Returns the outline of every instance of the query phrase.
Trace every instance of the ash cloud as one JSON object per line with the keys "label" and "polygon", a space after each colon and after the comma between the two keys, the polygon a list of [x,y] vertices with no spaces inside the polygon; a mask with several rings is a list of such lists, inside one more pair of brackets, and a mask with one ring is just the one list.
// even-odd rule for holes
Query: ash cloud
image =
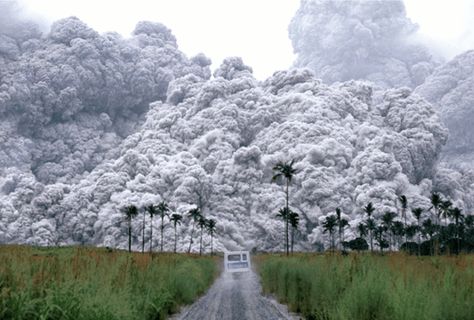
{"label": "ash cloud", "polygon": [[336,1],[332,0],[303,0],[289,27],[289,35],[293,45],[294,51],[297,55],[295,67],[308,67],[325,82],[330,83],[355,79],[369,80],[385,88],[406,86],[413,88],[424,82],[425,78],[440,64],[440,60],[432,55],[414,36],[417,31],[417,25],[407,18],[404,3],[400,0],[389,1],[379,0]]}

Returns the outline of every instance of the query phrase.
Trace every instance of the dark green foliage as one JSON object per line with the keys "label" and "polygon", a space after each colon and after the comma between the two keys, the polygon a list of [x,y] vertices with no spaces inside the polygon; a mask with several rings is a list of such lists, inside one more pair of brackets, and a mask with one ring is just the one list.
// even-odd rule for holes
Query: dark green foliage
{"label": "dark green foliage", "polygon": [[352,250],[360,251],[364,251],[369,249],[368,243],[367,242],[364,238],[358,237],[348,242],[347,247]]}

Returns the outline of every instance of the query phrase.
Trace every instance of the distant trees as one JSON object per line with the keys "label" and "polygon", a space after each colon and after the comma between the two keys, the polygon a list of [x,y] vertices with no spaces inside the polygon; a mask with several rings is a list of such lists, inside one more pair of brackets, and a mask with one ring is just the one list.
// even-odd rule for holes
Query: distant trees
{"label": "distant trees", "polygon": [[199,254],[202,255],[203,249],[203,234],[204,230],[207,226],[207,221],[202,215],[200,216],[199,217],[197,222],[199,229],[200,227],[200,239]]}
{"label": "distant trees", "polygon": [[284,215],[280,216],[285,220],[285,239],[286,255],[289,256],[289,220],[290,216],[289,201],[289,186],[291,182],[293,177],[296,173],[296,169],[293,167],[295,160],[292,160],[288,162],[278,162],[272,169],[274,173],[272,177],[272,182],[274,182],[284,178],[286,183],[285,194],[285,206],[286,210]]}
{"label": "distant trees", "polygon": [[[163,236],[165,227],[164,218],[168,217],[170,222],[173,224],[174,234],[174,241],[173,252],[177,253],[177,240],[178,242],[177,226],[181,224],[183,220],[183,216],[177,213],[169,214],[170,208],[166,202],[162,201],[157,205],[152,204],[145,206],[143,212],[150,214],[150,254],[153,250],[153,217],[159,215],[161,219],[161,224],[160,226],[161,232],[160,251],[163,252],[164,246],[164,238]],[[203,242],[204,230],[210,236],[211,254],[214,254],[214,245],[213,243],[216,232],[217,221],[213,219],[207,219],[203,216],[198,208],[194,208],[188,211],[188,216],[192,222],[191,235],[191,242],[188,251],[189,253],[193,241],[194,231],[196,223],[200,229],[200,244],[199,251],[201,255],[204,250]],[[139,209],[134,205],[128,205],[121,210],[124,212],[128,227],[128,249],[131,253],[132,237],[132,220],[138,215]],[[144,250],[144,235],[142,235],[142,253]],[[142,229],[144,231],[144,225]]]}
{"label": "distant trees", "polygon": [[126,220],[128,224],[128,251],[131,252],[132,236],[132,219],[138,215],[138,210],[136,206],[134,205],[128,205],[130,206],[126,206],[123,210],[124,211]]}
{"label": "distant trees", "polygon": [[174,230],[174,248],[173,252],[176,253],[177,247],[177,225],[180,225],[183,217],[182,216],[182,215],[174,213],[174,214],[171,215],[170,220],[173,224]]}
{"label": "distant trees", "polygon": [[288,218],[289,223],[291,227],[291,246],[290,244],[291,250],[292,255],[293,253],[294,245],[294,241],[295,233],[298,228],[299,222],[299,214],[295,212],[291,211],[290,210],[290,214]]}
{"label": "distant trees", "polygon": [[186,252],[190,253],[193,242],[194,231],[196,223],[197,221],[198,223],[200,216],[201,218],[201,213],[200,209],[196,207],[188,211],[188,216],[192,221],[192,227],[190,235],[190,241],[188,249],[188,251]]}
{"label": "distant trees", "polygon": [[[348,242],[343,242],[345,247],[355,250],[359,250],[364,247],[363,241],[366,237],[369,242],[371,251],[374,251],[374,241],[382,253],[384,248],[405,250],[412,254],[423,255],[430,255],[444,253],[458,253],[462,251],[474,251],[473,230],[474,219],[472,215],[465,216],[460,208],[454,207],[451,201],[443,198],[438,193],[432,193],[430,198],[431,208],[410,207],[407,197],[403,195],[397,198],[400,208],[397,213],[392,211],[386,211],[378,220],[374,216],[375,208],[372,202],[363,207],[363,213],[366,217],[365,221],[358,224],[356,228],[358,237]],[[322,225],[324,233],[331,234],[335,216],[328,216]],[[336,223],[341,220],[341,211],[336,208]],[[407,216],[410,212],[415,223],[410,224]],[[424,214],[431,212],[431,216]],[[422,243],[422,238],[427,240]],[[416,236],[416,242],[412,241]]]}
{"label": "distant trees", "polygon": [[160,228],[161,232],[160,251],[163,252],[163,247],[164,241],[163,237],[164,233],[164,226],[165,228],[164,222],[164,218],[169,216],[169,211],[170,211],[169,207],[167,203],[163,201],[162,201],[158,204],[157,209],[158,215],[160,216],[161,220],[161,224]]}
{"label": "distant trees", "polygon": [[372,220],[372,215],[375,210],[374,206],[373,206],[372,202],[369,202],[363,209],[367,216],[366,226],[368,231],[368,235],[370,240],[370,249],[372,253],[373,251],[373,233],[375,229],[375,224],[373,218]]}
{"label": "distant trees", "polygon": [[216,230],[216,221],[213,219],[208,219],[207,222],[206,227],[209,234],[211,238],[211,255],[213,255],[213,240]]}
{"label": "distant trees", "polygon": [[336,216],[332,215],[326,217],[322,224],[323,228],[323,233],[329,233],[330,239],[330,243],[331,243],[330,247],[333,251],[335,248],[335,238],[334,236],[336,231],[337,225],[338,225]]}
{"label": "distant trees", "polygon": [[157,214],[157,210],[155,205],[151,204],[145,207],[145,211],[149,214],[150,218],[150,241],[149,252],[152,253],[153,245],[153,217]]}

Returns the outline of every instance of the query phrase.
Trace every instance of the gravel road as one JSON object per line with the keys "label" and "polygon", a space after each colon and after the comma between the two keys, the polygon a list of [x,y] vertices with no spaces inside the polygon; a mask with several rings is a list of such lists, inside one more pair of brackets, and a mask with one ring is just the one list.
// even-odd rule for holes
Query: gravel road
{"label": "gravel road", "polygon": [[269,298],[262,295],[258,277],[253,270],[252,272],[234,273],[228,273],[224,272],[216,281],[206,294],[193,304],[182,309],[181,313],[171,318],[174,320],[277,320],[284,319],[293,320],[298,318],[289,314],[286,307]]}

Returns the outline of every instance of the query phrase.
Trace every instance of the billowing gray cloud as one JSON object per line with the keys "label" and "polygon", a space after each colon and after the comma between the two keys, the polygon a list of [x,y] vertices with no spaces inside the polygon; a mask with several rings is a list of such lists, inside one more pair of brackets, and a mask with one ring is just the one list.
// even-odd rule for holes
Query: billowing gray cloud
{"label": "billowing gray cloud", "polygon": [[383,0],[364,0],[348,1],[326,0],[302,0],[300,6],[289,27],[289,34],[293,44],[294,52],[298,55],[294,66],[301,67],[308,67],[325,82],[330,83],[355,79],[369,80],[385,88],[405,86],[413,88],[422,83],[439,63],[424,46],[417,42],[415,35],[418,27],[407,18],[404,3],[400,0],[387,1]]}

